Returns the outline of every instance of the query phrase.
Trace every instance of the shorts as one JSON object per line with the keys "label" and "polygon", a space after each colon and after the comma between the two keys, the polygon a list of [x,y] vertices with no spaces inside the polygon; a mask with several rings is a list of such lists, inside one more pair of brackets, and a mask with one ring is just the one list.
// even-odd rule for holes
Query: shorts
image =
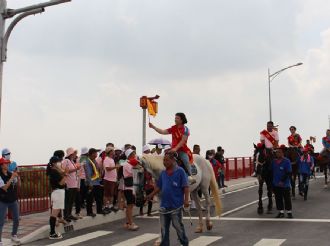
{"label": "shorts", "polygon": [[64,209],[65,205],[65,190],[63,189],[55,189],[51,194],[51,200],[52,208],[55,209]]}
{"label": "shorts", "polygon": [[132,190],[124,190],[125,200],[126,198],[127,205],[130,205],[135,204],[135,195],[134,195]]}
{"label": "shorts", "polygon": [[105,180],[103,180],[104,190],[104,196],[107,197],[113,197],[115,195],[116,183],[116,182]]}

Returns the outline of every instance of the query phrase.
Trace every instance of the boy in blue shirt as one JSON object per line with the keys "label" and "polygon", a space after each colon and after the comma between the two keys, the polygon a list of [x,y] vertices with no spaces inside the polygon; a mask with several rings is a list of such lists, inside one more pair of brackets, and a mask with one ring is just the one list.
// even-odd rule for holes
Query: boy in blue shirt
{"label": "boy in blue shirt", "polygon": [[286,210],[288,218],[293,218],[292,213],[291,192],[290,194],[291,184],[291,175],[292,171],[291,164],[290,160],[284,157],[284,152],[285,146],[282,145],[280,148],[276,149],[276,154],[275,152],[276,157],[273,161],[272,164],[273,188],[275,196],[276,204],[277,208],[279,212],[276,218],[284,218],[284,210]]}
{"label": "boy in blue shirt", "polygon": [[314,167],[314,161],[313,157],[309,154],[310,149],[308,148],[304,148],[303,152],[303,156],[298,160],[299,178],[300,182],[299,187],[300,195],[303,196],[305,201],[307,200],[307,195],[309,184],[309,179],[311,175],[311,173]]}
{"label": "boy in blue shirt", "polygon": [[160,217],[161,227],[161,246],[170,246],[170,238],[169,240],[170,231],[169,231],[171,222],[177,233],[181,245],[185,246],[189,246],[189,241],[186,235],[184,225],[182,221],[182,211],[183,207],[189,207],[189,188],[187,175],[183,169],[177,165],[175,157],[175,153],[169,152],[164,155],[164,165],[166,170],[162,171],[161,173],[154,191],[146,199],[151,200],[153,196],[161,191]]}

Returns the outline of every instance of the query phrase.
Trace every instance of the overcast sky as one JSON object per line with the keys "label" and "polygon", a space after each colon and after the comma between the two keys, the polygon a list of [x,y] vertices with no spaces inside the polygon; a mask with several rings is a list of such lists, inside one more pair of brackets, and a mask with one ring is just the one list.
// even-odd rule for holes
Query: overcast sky
{"label": "overcast sky", "polygon": [[[272,82],[273,119],[280,127],[280,143],[286,143],[290,125],[295,125],[305,140],[310,136],[317,136],[318,143],[328,127],[330,76],[330,1],[326,0],[113,0],[74,0],[70,3],[48,8],[44,14],[26,18],[15,29],[8,45],[8,60],[4,68],[4,79],[1,136],[1,147],[9,147],[19,164],[46,163],[54,150],[72,146],[79,149],[84,146],[93,147],[104,147],[106,142],[113,142],[120,147],[127,143],[135,144],[140,150],[142,139],[142,111],[139,107],[139,97],[143,95],[152,96],[159,93],[159,114],[152,122],[163,129],[172,125],[175,113],[181,111],[186,113],[191,134],[189,144],[200,144],[203,151],[220,145],[226,148],[226,156],[251,156],[253,143],[258,141],[260,132],[268,121],[267,67],[273,72],[286,66],[301,62],[305,65],[286,71]],[[8,8],[16,8],[39,2],[39,0],[8,0]],[[148,140],[158,135],[148,129]]]}

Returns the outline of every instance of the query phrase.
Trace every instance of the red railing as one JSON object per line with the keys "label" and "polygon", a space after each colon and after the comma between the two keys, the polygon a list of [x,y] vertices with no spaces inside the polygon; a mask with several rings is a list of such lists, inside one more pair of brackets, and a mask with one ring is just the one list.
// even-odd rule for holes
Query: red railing
{"label": "red railing", "polygon": [[227,182],[231,179],[246,178],[244,177],[250,176],[253,172],[253,162],[251,157],[236,157],[232,158],[226,158],[225,167],[225,178]]}

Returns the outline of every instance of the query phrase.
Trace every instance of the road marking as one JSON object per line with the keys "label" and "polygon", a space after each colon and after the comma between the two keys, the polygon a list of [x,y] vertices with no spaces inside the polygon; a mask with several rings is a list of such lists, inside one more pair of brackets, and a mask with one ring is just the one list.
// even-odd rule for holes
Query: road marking
{"label": "road marking", "polygon": [[286,239],[261,239],[260,241],[253,245],[256,246],[280,246],[284,241],[285,243]]}
{"label": "road marking", "polygon": [[112,246],[124,246],[139,245],[147,242],[151,240],[155,239],[159,237],[159,234],[156,234],[146,233],[141,235],[130,239],[119,243]]}
{"label": "road marking", "polygon": [[[260,200],[256,200],[252,202],[251,202],[236,208],[226,212],[221,215],[223,217],[232,213],[236,212],[245,208],[254,204],[258,203],[259,201]],[[267,198],[267,197],[263,197],[262,200],[268,199]]]}
{"label": "road marking", "polygon": [[260,186],[258,185],[253,185],[243,188],[232,191],[224,192],[221,193],[223,194],[219,193],[223,196],[224,196],[234,193],[242,191],[256,187]]}
{"label": "road marking", "polygon": [[206,245],[205,246],[215,242],[221,239],[222,239],[222,237],[214,236],[201,236],[189,242],[189,245],[192,246],[197,246],[204,245],[202,246]]}
{"label": "road marking", "polygon": [[47,245],[49,246],[68,246],[75,245],[79,243],[83,242],[96,238],[107,235],[113,233],[112,231],[95,231],[97,232],[90,233],[80,236],[75,237],[70,239],[65,240],[52,244]]}

